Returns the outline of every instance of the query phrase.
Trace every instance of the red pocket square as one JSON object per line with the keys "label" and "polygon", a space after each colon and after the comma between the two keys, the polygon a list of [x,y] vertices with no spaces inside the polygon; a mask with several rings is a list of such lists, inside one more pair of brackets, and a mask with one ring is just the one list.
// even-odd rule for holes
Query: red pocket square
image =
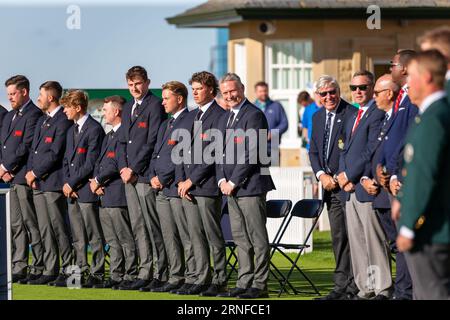
{"label": "red pocket square", "polygon": [[115,152],[113,151],[109,151],[111,152],[107,152],[107,158],[115,158]]}
{"label": "red pocket square", "polygon": [[237,144],[242,144],[244,140],[244,138],[242,137],[234,137],[234,142]]}
{"label": "red pocket square", "polygon": [[23,131],[19,130],[15,130],[14,135],[14,136],[18,137],[22,137],[23,133]]}
{"label": "red pocket square", "polygon": [[48,143],[52,143],[53,142],[53,138],[51,137],[45,137],[45,138],[44,142],[48,144]]}
{"label": "red pocket square", "polygon": [[208,137],[206,133],[202,133],[204,134],[200,134],[200,138],[203,140],[206,140]]}
{"label": "red pocket square", "polygon": [[168,139],[168,145],[172,145],[172,146],[177,144],[177,141],[176,140]]}
{"label": "red pocket square", "polygon": [[79,154],[83,154],[87,152],[86,148],[81,148],[81,147],[77,149],[77,153]]}
{"label": "red pocket square", "polygon": [[138,128],[147,128],[147,123],[145,122],[138,122]]}

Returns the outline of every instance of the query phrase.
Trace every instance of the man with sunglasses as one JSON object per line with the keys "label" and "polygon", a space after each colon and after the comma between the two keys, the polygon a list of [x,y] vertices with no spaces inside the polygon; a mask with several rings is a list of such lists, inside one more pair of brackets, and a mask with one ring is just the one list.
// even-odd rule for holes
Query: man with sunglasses
{"label": "man with sunglasses", "polygon": [[345,132],[346,136],[344,149],[341,153],[338,180],[339,185],[346,193],[346,213],[350,251],[355,282],[359,290],[356,299],[366,299],[373,298],[377,300],[388,299],[391,294],[392,281],[390,263],[390,253],[384,231],[374,211],[372,204],[374,197],[363,188],[360,181],[364,175],[367,165],[370,161],[377,146],[380,128],[386,113],[378,109],[373,99],[374,85],[374,77],[372,73],[364,70],[356,72],[352,78],[350,86],[353,99],[360,107],[357,114],[346,125]]}
{"label": "man with sunglasses", "polygon": [[309,154],[311,165],[318,180],[322,183],[323,190],[323,199],[326,204],[330,222],[333,250],[336,263],[334,278],[335,287],[328,295],[316,299],[321,300],[343,300],[348,299],[355,295],[358,291],[353,279],[346,226],[344,205],[339,196],[341,190],[337,182],[333,177],[338,173],[339,163],[339,156],[343,147],[344,136],[343,131],[346,122],[350,120],[357,111],[357,109],[340,98],[340,88],[338,82],[331,76],[324,75],[320,77],[316,83],[316,93],[320,98],[320,103],[325,106],[315,113],[312,119],[312,128],[310,148]]}

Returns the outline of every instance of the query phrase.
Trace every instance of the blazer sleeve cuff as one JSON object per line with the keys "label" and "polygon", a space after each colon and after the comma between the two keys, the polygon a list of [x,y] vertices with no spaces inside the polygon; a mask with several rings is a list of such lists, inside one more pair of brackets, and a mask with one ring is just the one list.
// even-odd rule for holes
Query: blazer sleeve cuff
{"label": "blazer sleeve cuff", "polygon": [[405,226],[401,226],[400,231],[399,229],[399,234],[405,237],[405,238],[412,239],[410,240],[414,239],[415,235],[414,231],[413,231]]}

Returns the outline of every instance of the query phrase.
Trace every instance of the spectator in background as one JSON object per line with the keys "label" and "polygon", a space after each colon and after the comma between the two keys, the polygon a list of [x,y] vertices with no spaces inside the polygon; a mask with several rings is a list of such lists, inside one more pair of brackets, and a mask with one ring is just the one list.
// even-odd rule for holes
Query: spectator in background
{"label": "spectator in background", "polygon": [[[302,120],[302,136],[306,141],[306,149],[309,151],[312,129],[312,120],[313,116],[320,108],[312,98],[307,91],[302,91],[298,96],[298,103],[304,107],[305,109]],[[316,84],[314,87],[314,91],[316,91]]]}
{"label": "spectator in background", "polygon": [[[288,128],[288,122],[283,106],[278,101],[274,101],[269,98],[269,92],[267,83],[262,81],[255,84],[255,92],[256,98],[255,105],[264,112],[267,119],[269,129],[268,140],[268,151],[270,151],[270,143],[272,140],[272,136],[277,135],[281,141],[282,134],[286,132]],[[279,132],[275,132],[276,129]]]}

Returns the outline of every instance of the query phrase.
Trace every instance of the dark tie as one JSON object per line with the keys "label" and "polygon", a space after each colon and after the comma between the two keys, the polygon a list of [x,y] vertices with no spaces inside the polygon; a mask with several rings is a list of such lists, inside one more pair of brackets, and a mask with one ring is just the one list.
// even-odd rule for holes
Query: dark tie
{"label": "dark tie", "polygon": [[167,124],[166,130],[165,131],[164,136],[166,136],[168,132],[170,132],[171,127],[172,129],[172,125],[175,119],[173,117],[171,118],[170,118]]}
{"label": "dark tie", "polygon": [[112,129],[107,133],[108,139],[112,139],[114,136],[114,130]]}
{"label": "dark tie", "polygon": [[45,119],[44,122],[43,122],[41,127],[44,128],[47,123],[51,118],[50,115],[47,114]]}
{"label": "dark tie", "polygon": [[389,114],[387,113],[386,112],[384,120],[382,124],[381,130],[379,135],[378,138],[379,141],[382,141],[383,137],[386,133],[386,129],[388,128],[386,128],[389,118]]}
{"label": "dark tie", "polygon": [[231,127],[233,123],[235,114],[233,111],[230,111],[230,115],[227,123],[227,129]]}
{"label": "dark tie", "polygon": [[138,111],[140,110],[138,110],[140,106],[140,104],[138,103],[136,103],[135,107],[132,114],[133,118],[137,118],[139,115]]}
{"label": "dark tie", "polygon": [[203,112],[199,107],[195,120],[198,121],[199,121],[203,113]]}
{"label": "dark tie", "polygon": [[333,113],[329,112],[328,113],[325,129],[323,143],[323,157],[325,165],[327,165],[328,161],[328,145],[330,137],[331,121],[332,121]]}
{"label": "dark tie", "polygon": [[74,138],[75,144],[77,144],[77,140],[79,135],[79,126],[76,122],[74,128]]}
{"label": "dark tie", "polygon": [[10,121],[10,125],[9,129],[11,130],[14,126],[16,121],[18,120],[20,112],[19,110],[16,110],[11,122]]}

